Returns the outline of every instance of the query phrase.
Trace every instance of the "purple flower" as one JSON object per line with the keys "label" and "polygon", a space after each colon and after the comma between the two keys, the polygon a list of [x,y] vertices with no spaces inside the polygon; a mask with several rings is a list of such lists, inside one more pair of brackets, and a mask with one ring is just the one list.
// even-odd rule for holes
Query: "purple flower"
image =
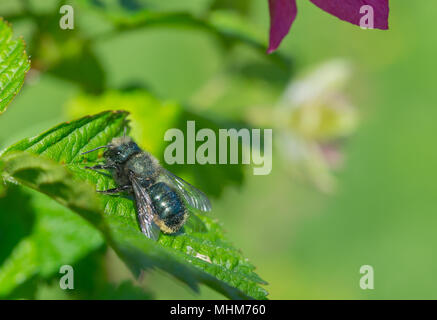
{"label": "purple flower", "polygon": [[[389,0],[309,0],[323,10],[343,20],[359,26],[362,20],[369,13],[367,5],[373,9],[373,19],[372,24],[373,28],[384,29],[388,29],[389,4]],[[277,49],[283,39],[288,33],[297,15],[297,11],[296,0],[269,0],[270,20],[270,37],[268,53],[271,53]]]}

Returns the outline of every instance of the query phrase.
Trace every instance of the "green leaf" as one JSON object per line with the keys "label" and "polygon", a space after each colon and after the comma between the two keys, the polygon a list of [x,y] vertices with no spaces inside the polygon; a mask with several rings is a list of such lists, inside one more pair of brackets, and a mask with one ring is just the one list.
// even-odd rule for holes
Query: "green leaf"
{"label": "green leaf", "polygon": [[19,186],[9,185],[7,192],[7,196],[0,199],[0,236],[2,244],[0,251],[0,297],[10,297],[19,288],[35,277],[47,278],[58,273],[61,266],[66,264],[70,265],[79,260],[103,244],[103,239],[100,233],[86,221],[79,216],[45,196],[32,190],[24,190]]}
{"label": "green leaf", "polygon": [[[40,191],[50,192],[50,187],[59,188],[59,192],[66,192],[65,197],[70,197],[69,203],[60,200],[64,206],[57,204],[48,198],[36,192],[23,192],[10,186],[7,190],[7,196],[0,199],[0,239],[2,244],[0,252],[0,296],[14,296],[14,292],[20,287],[35,277],[47,278],[59,271],[59,267],[64,264],[73,264],[91,251],[100,246],[103,242],[102,235],[84,220],[69,210],[65,206],[78,210],[84,205],[79,202],[86,203],[89,207],[94,201],[95,213],[88,216],[88,219],[98,224],[101,219],[100,208],[100,202],[82,196],[94,194],[94,188],[78,189],[76,194],[69,189],[54,185],[52,186],[44,186]],[[38,144],[39,140],[25,139],[16,149],[25,148],[31,144]],[[39,148],[33,151],[54,155],[49,147],[44,150]],[[53,179],[63,180],[64,169],[56,173]],[[58,131],[68,135],[68,129],[61,125],[57,127]],[[0,160],[0,173],[4,164]],[[87,215],[87,210],[82,210],[82,214]],[[51,131],[45,133],[50,137]],[[113,119],[109,117],[100,120]],[[73,201],[77,205],[70,205]],[[18,293],[17,297],[21,297]]]}
{"label": "green leaf", "polygon": [[[104,208],[104,214],[100,215],[94,199],[98,195],[88,187],[91,182],[99,190],[114,186],[114,180],[104,175],[84,169],[85,161],[88,166],[98,158],[97,152],[81,157],[80,152],[108,143],[115,136],[121,134],[125,125],[127,112],[105,112],[95,116],[83,118],[69,123],[65,123],[35,138],[23,140],[5,151],[0,158],[4,166],[3,176],[42,192],[81,215],[96,226],[103,234],[107,241],[137,277],[143,269],[157,267],[173,275],[197,291],[198,283],[203,283],[231,298],[242,299],[250,297],[264,300],[267,293],[259,284],[265,284],[254,271],[254,266],[247,261],[238,250],[234,248],[224,236],[220,224],[215,220],[205,216],[198,216],[206,225],[206,232],[198,232],[187,225],[182,233],[177,235],[161,235],[159,242],[151,241],[140,232],[136,218],[135,206],[131,199],[104,195],[99,196]],[[43,158],[21,153],[15,153],[19,150],[45,156],[65,165],[60,165]]]}
{"label": "green leaf", "polygon": [[15,96],[23,85],[25,76],[30,67],[30,62],[25,51],[25,45],[22,38],[14,40],[11,27],[0,17],[0,113],[4,112],[7,106]]}

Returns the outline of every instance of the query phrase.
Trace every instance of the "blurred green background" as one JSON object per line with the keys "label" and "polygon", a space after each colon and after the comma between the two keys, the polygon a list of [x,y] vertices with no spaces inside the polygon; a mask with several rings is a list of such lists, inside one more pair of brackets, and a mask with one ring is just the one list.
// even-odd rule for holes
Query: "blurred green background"
{"label": "blurred green background", "polygon": [[[332,59],[346,59],[353,67],[351,79],[343,93],[356,107],[360,125],[340,148],[346,160],[339,170],[332,171],[337,187],[334,192],[322,192],[313,184],[287,172],[292,162],[280,155],[279,146],[275,146],[272,173],[267,176],[253,176],[250,168],[244,169],[244,179],[236,183],[208,181],[224,187],[213,196],[213,213],[224,225],[229,237],[257,267],[258,274],[268,282],[269,299],[406,299],[437,299],[437,281],[432,277],[437,267],[435,255],[437,217],[436,210],[437,151],[434,145],[437,111],[435,105],[437,43],[433,40],[437,7],[434,0],[411,1],[403,0],[391,1],[390,31],[365,31],[331,16],[305,0],[300,0],[298,17],[289,35],[280,47],[279,54],[290,61],[290,69],[277,64],[259,52],[243,45],[225,49],[206,32],[190,28],[156,27],[139,29],[105,37],[97,36],[107,32],[109,26],[97,13],[84,10],[75,12],[77,33],[93,37],[92,49],[104,72],[105,88],[123,88],[131,86],[145,88],[161,99],[175,102],[192,112],[200,112],[203,116],[245,125],[257,106],[275,106],[281,98],[287,85],[306,71]],[[84,90],[79,84],[60,77],[59,73],[32,70],[23,89],[0,119],[0,146],[4,147],[22,138],[34,135],[58,123],[69,119],[68,103]],[[167,10],[181,9],[201,16],[213,9],[223,9],[238,13],[267,44],[268,9],[266,0],[230,1],[186,1],[169,1]],[[199,296],[169,276],[156,271],[147,274],[141,286],[159,299],[223,298],[204,286]],[[0,16],[11,17],[15,35],[24,35],[33,62],[49,55],[37,50],[32,34],[37,26],[29,19],[13,18],[18,9],[9,1],[0,1]],[[102,248],[105,262],[102,268],[111,283],[120,283],[132,276],[113,253]],[[57,287],[57,280],[48,280],[38,286],[36,298],[71,298]],[[372,265],[375,272],[375,290],[362,290],[359,285],[361,265]],[[37,13],[58,15],[58,1],[29,1],[28,5]],[[64,43],[73,31],[65,31],[58,36],[58,43]],[[94,93],[100,90],[89,85],[85,88]],[[85,73],[83,83],[94,80]]]}

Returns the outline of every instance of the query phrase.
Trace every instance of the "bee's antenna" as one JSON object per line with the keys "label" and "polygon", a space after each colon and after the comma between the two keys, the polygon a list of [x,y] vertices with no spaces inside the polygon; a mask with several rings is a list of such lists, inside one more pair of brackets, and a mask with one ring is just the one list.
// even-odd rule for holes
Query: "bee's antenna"
{"label": "bee's antenna", "polygon": [[85,152],[83,153],[80,154],[83,155],[84,155],[95,151],[103,148],[107,148],[110,146],[108,146],[104,145],[106,146],[101,146]]}

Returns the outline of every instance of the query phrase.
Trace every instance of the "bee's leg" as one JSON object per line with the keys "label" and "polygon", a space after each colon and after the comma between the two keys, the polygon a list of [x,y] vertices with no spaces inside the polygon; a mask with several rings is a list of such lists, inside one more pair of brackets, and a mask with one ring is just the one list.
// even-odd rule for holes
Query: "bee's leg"
{"label": "bee's leg", "polygon": [[116,169],[116,167],[111,165],[94,165],[96,166],[88,167],[90,166],[85,166],[85,169],[95,170],[108,169]]}
{"label": "bee's leg", "polygon": [[107,165],[94,165],[96,166],[88,167],[90,166],[86,166],[83,168],[93,170],[99,173],[100,174],[104,175],[108,177],[111,177],[111,175],[105,172],[102,172],[98,170],[116,169],[116,167],[115,166]]}
{"label": "bee's leg", "polygon": [[130,185],[124,185],[126,186],[121,186],[116,188],[105,190],[97,190],[97,192],[104,194],[113,194],[122,192],[126,191],[130,191],[132,188],[132,186]]}

